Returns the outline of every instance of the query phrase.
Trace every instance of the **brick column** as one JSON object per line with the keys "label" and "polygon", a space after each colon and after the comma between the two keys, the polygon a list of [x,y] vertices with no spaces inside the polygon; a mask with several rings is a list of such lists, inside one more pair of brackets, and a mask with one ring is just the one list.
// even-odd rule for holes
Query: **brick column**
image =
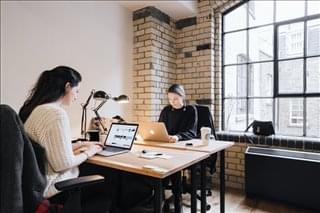
{"label": "brick column", "polygon": [[176,34],[173,20],[170,17],[154,7],[147,7],[134,12],[133,16],[134,22],[134,68],[133,72],[134,78],[134,120],[140,121],[145,120],[157,120],[161,110],[167,103],[166,90],[170,85],[176,81],[176,43]]}
{"label": "brick column", "polygon": [[185,86],[188,100],[192,103],[204,104],[209,106],[214,116],[215,125],[217,129],[220,127],[221,117],[221,67],[220,63],[221,59],[220,54],[221,48],[220,50],[221,14],[222,12],[238,3],[240,1],[220,1],[198,0],[198,12],[197,16],[176,21],[177,35],[177,61],[177,81]]}

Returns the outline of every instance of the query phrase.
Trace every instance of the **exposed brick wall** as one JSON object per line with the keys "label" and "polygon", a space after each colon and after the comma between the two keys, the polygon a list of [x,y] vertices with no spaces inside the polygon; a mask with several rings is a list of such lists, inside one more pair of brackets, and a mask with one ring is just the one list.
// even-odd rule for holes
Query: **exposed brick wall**
{"label": "exposed brick wall", "polygon": [[161,110],[167,102],[166,91],[170,84],[176,82],[176,38],[175,25],[172,19],[153,7],[149,7],[138,11],[134,12],[134,23],[134,47],[133,51],[134,59],[134,68],[133,72],[134,80],[134,94],[133,98],[134,108],[134,120],[140,121],[145,120],[157,120]]}
{"label": "exposed brick wall", "polygon": [[[195,17],[191,17],[181,20],[174,20],[154,7],[148,7],[134,12],[133,16],[134,22],[134,68],[133,72],[134,78],[134,96],[132,99],[134,103],[135,121],[148,120],[157,120],[161,110],[167,103],[166,90],[173,83],[181,83],[185,87],[187,95],[187,100],[191,103],[197,102],[210,106],[214,117],[216,129],[220,128],[221,106],[221,23],[221,13],[227,9],[239,3],[241,1],[218,1],[200,0],[198,3],[198,13]],[[226,151],[226,186],[236,188],[244,189],[244,152],[246,145],[242,144],[238,144]],[[218,182],[219,171],[215,176],[214,181]]]}
{"label": "exposed brick wall", "polygon": [[[245,154],[244,153],[247,147],[247,144],[242,144],[236,143],[235,145],[225,151],[225,172],[226,176],[225,181],[226,187],[235,188],[244,190],[245,174],[244,175],[245,165],[244,158]],[[217,172],[216,175],[215,173],[213,178],[214,182],[215,183],[219,184],[220,166],[219,156],[216,164],[217,168]]]}
{"label": "exposed brick wall", "polygon": [[[195,21],[193,25],[187,26],[177,30],[177,78],[177,82],[182,84],[186,88],[187,98],[191,103],[201,99],[212,100],[212,85],[214,84],[213,79],[212,64],[213,50],[211,47],[213,34],[213,25],[211,19],[211,10],[209,6],[209,1],[202,1],[198,3],[198,10],[199,12],[195,18]],[[210,108],[214,105],[209,104]]]}
{"label": "exposed brick wall", "polygon": [[[240,0],[224,1],[218,1],[200,0],[198,3],[198,13],[194,20],[190,18],[177,21],[177,58],[176,62],[177,66],[177,82],[185,86],[187,98],[191,103],[195,102],[201,104],[205,104],[209,106],[214,116],[215,127],[219,130],[221,121],[221,62],[221,41],[221,13],[240,2]],[[186,27],[181,26],[180,22],[184,23]],[[188,25],[187,23],[193,23]]]}
{"label": "exposed brick wall", "polygon": [[[213,9],[213,35],[212,39],[213,47],[213,72],[214,84],[212,85],[213,93],[214,111],[215,125],[217,129],[220,129],[221,121],[222,113],[221,115],[222,105],[222,97],[221,93],[222,89],[222,60],[221,56],[222,28],[222,13],[235,5],[239,4],[242,0],[237,0],[233,1],[229,1],[223,4],[219,4],[219,2],[212,2],[213,6],[212,11]],[[245,186],[245,178],[244,169],[245,171],[244,153],[247,147],[247,144],[237,144],[232,147],[226,150],[225,155],[225,161],[226,187],[235,188],[244,190]],[[219,184],[219,177],[220,171],[219,167],[220,163],[218,159],[217,164],[217,172],[214,176],[214,182]]]}
{"label": "exposed brick wall", "polygon": [[222,48],[221,50],[222,34],[222,13],[232,7],[242,2],[242,0],[231,0],[233,1],[228,1],[228,3],[222,4],[218,4],[218,2],[214,2],[213,13],[213,19],[212,21],[214,26],[213,29],[213,47],[214,51],[213,64],[214,80],[215,84],[213,85],[214,95],[214,100],[215,106],[214,111],[215,123],[216,127],[220,129],[221,128],[222,110],[222,93],[221,95],[222,87],[222,60],[221,56]]}
{"label": "exposed brick wall", "polygon": [[[185,86],[188,100],[192,102],[206,103],[210,107],[213,114],[216,129],[220,129],[221,117],[221,91],[222,87],[221,80],[221,38],[222,12],[239,3],[241,1],[210,1],[204,0],[198,2],[198,13],[196,17],[196,24],[182,28],[177,30],[177,82]],[[236,144],[235,146],[227,150],[225,155],[226,179],[226,186],[233,188],[244,189],[244,152],[247,146],[244,144]],[[219,159],[217,165],[217,172],[214,176],[214,182],[219,184]]]}

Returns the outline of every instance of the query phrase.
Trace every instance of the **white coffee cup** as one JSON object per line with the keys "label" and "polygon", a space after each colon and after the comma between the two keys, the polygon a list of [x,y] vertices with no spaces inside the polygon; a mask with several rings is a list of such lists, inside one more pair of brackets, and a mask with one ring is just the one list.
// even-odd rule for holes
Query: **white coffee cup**
{"label": "white coffee cup", "polygon": [[203,145],[208,145],[209,143],[211,132],[211,128],[209,127],[203,127],[200,129],[201,133],[201,138]]}

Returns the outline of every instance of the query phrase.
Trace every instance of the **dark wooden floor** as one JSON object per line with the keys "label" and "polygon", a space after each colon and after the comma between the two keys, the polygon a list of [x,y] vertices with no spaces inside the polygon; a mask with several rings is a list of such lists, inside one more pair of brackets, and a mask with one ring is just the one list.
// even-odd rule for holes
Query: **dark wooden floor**
{"label": "dark wooden floor", "polygon": [[[279,202],[270,201],[266,200],[258,199],[250,199],[246,198],[244,193],[237,190],[230,190],[230,189],[226,191],[226,195],[225,204],[227,213],[286,213],[317,213],[311,210],[293,206]],[[219,191],[213,191],[213,196],[207,198],[207,200],[211,205],[211,209],[207,213],[220,213],[219,196]],[[183,213],[189,213],[191,208],[187,207],[190,197],[188,195],[183,195],[183,203],[187,204],[186,206],[184,204]],[[197,206],[200,212],[200,201]]]}

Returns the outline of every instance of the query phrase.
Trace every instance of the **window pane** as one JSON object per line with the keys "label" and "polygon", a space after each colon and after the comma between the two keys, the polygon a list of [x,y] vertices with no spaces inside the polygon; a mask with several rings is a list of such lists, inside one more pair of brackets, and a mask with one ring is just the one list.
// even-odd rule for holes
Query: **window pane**
{"label": "window pane", "polygon": [[247,83],[246,78],[247,74],[246,65],[240,65],[238,66],[229,66],[225,67],[224,74],[224,83],[225,81],[224,96],[227,97],[246,97]]}
{"label": "window pane", "polygon": [[319,55],[320,53],[320,19],[314,19],[316,20],[308,21],[307,24],[307,54],[308,56],[313,55]]}
{"label": "window pane", "polygon": [[281,61],[280,60],[278,70],[279,68],[279,80],[278,84],[279,88],[279,93],[299,93],[303,92],[303,61],[304,60],[300,59],[298,60]]}
{"label": "window pane", "polygon": [[249,66],[249,96],[260,97],[272,97],[273,95],[273,65],[272,61],[267,63],[259,63],[253,64]]}
{"label": "window pane", "polygon": [[226,32],[239,29],[243,29],[247,27],[247,17],[246,13],[247,11],[247,4],[243,4],[243,5],[230,12],[224,16],[224,31]]}
{"label": "window pane", "polygon": [[313,1],[309,0],[308,2],[307,0],[308,8],[308,15],[319,14],[320,14],[320,1]]}
{"label": "window pane", "polygon": [[246,128],[246,99],[225,99],[224,106],[224,129],[227,130],[233,130],[244,131]]}
{"label": "window pane", "polygon": [[298,57],[303,56],[303,41],[304,37],[303,30],[303,22],[293,24],[285,25],[280,26],[278,32],[278,58],[281,59],[287,58]]}
{"label": "window pane", "polygon": [[276,133],[287,135],[302,136],[303,134],[303,99],[301,98],[280,98],[276,103]]}
{"label": "window pane", "polygon": [[265,27],[259,28],[249,30],[249,55],[250,61],[257,61],[272,60],[273,58],[273,26],[269,26]]}
{"label": "window pane", "polygon": [[254,26],[272,23],[273,21],[273,6],[274,2],[272,1],[249,1],[249,27]]}
{"label": "window pane", "polygon": [[[308,58],[307,61],[307,69],[306,67],[307,73],[307,92],[309,93],[316,92],[320,92],[320,57],[315,57],[313,58]],[[320,106],[319,107],[320,109]]]}
{"label": "window pane", "polygon": [[276,21],[281,21],[288,20],[301,17],[305,15],[305,1],[300,0],[296,1],[298,0],[292,1],[276,1]]}
{"label": "window pane", "polygon": [[308,98],[307,101],[307,118],[306,131],[306,135],[312,137],[320,137],[320,98]]}
{"label": "window pane", "polygon": [[271,99],[249,99],[249,123],[250,123],[254,120],[272,121],[273,102],[273,99],[269,98]]}
{"label": "window pane", "polygon": [[246,31],[240,31],[242,32],[231,33],[229,34],[225,34],[224,41],[224,57],[225,63],[223,64],[229,64],[242,63],[247,61],[246,47],[247,43],[246,35]]}

